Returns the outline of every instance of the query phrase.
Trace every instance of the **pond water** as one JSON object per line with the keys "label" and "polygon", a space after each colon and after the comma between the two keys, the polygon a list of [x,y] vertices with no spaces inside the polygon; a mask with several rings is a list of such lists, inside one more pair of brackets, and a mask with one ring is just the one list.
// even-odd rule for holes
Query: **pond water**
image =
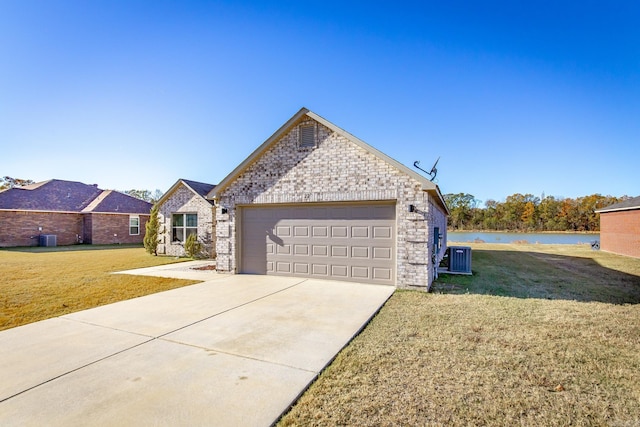
{"label": "pond water", "polygon": [[459,242],[466,243],[481,240],[487,243],[511,243],[515,241],[522,242],[545,244],[590,244],[595,241],[599,241],[599,234],[571,233],[520,233],[498,232],[452,232],[447,232],[447,237],[448,243]]}

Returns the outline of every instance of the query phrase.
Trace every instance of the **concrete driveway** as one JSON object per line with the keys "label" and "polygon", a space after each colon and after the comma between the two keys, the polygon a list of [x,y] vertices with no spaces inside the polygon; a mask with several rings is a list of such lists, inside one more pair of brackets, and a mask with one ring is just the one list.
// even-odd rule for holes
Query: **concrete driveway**
{"label": "concrete driveway", "polygon": [[140,425],[267,426],[275,422],[333,358],[359,331],[393,293],[394,288],[387,286],[283,277],[244,275],[221,275],[214,272],[192,270],[193,262],[139,270],[131,273],[206,280],[198,284],[59,317],[0,332],[0,426]]}

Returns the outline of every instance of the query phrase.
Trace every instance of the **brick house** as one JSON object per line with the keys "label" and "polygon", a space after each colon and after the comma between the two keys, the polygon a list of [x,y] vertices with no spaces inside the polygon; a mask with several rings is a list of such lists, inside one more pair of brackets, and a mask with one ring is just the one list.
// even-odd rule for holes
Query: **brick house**
{"label": "brick house", "polygon": [[199,241],[203,243],[206,256],[215,258],[215,223],[214,219],[215,209],[212,201],[206,198],[207,194],[213,189],[215,185],[182,179],[180,179],[158,200],[159,237],[158,254],[174,256],[185,256],[184,243],[189,234],[196,234]]}
{"label": "brick house", "polygon": [[78,182],[53,179],[17,188],[13,188],[0,191],[0,247],[25,246],[38,246],[40,235],[55,235],[57,245],[68,245],[80,243],[93,244],[127,244],[142,243],[144,237],[145,225],[148,220],[151,204],[119,192],[111,190],[101,190],[95,185],[89,185]]}
{"label": "brick house", "polygon": [[[205,196],[214,203],[215,217],[209,229],[214,233],[218,270],[224,272],[281,275],[377,283],[406,288],[429,289],[446,246],[447,206],[437,185],[311,111],[302,108]],[[176,194],[165,199],[193,203],[195,196],[182,179],[172,189]],[[183,206],[178,202],[164,212],[165,234],[173,226],[166,222],[169,214],[176,212],[196,212],[198,207]],[[179,188],[185,196],[177,196]]]}
{"label": "brick house", "polygon": [[600,248],[605,251],[633,257],[640,258],[640,196],[596,210],[600,215]]}

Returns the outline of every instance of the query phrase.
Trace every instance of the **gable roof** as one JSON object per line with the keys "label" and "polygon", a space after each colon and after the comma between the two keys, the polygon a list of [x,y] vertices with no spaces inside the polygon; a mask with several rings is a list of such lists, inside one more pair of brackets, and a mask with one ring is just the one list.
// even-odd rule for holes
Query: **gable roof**
{"label": "gable roof", "polygon": [[207,198],[207,194],[213,190],[217,185],[188,180],[184,179],[178,179],[178,181],[172,185],[172,187],[163,194],[161,198],[157,202],[157,204],[161,204],[178,188],[182,185],[186,187],[194,193],[209,203],[213,205],[214,201]]}
{"label": "gable roof", "polygon": [[621,202],[596,210],[595,212],[599,213],[603,213],[607,212],[629,210],[640,209],[640,196],[631,198]]}
{"label": "gable roof", "polygon": [[58,212],[75,212],[130,213],[149,214],[151,204],[128,195],[111,190],[103,191],[95,185],[89,185],[78,182],[53,179],[21,187],[16,187],[0,192],[0,209]]}
{"label": "gable roof", "polygon": [[126,213],[149,214],[152,207],[152,204],[143,200],[112,190],[105,190],[90,204],[82,212],[105,213]]}
{"label": "gable roof", "polygon": [[208,193],[207,198],[214,199],[242,173],[247,169],[296,124],[303,116],[307,116],[348,139],[348,140],[388,163],[417,181],[422,185],[422,189],[435,196],[437,201],[448,215],[449,211],[445,201],[437,185],[428,179],[356,137],[350,133],[332,123],[320,116],[303,107],[255,150],[239,165],[228,175],[212,190]]}

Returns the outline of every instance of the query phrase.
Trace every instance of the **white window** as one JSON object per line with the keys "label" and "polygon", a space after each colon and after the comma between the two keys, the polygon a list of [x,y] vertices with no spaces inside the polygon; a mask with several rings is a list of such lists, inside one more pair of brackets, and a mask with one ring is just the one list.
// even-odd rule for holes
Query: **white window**
{"label": "white window", "polygon": [[186,241],[187,237],[192,234],[197,234],[197,214],[183,213],[178,214],[172,214],[172,242],[182,242]]}
{"label": "white window", "polygon": [[132,235],[139,235],[140,233],[140,220],[139,216],[130,216],[129,219],[129,234]]}

